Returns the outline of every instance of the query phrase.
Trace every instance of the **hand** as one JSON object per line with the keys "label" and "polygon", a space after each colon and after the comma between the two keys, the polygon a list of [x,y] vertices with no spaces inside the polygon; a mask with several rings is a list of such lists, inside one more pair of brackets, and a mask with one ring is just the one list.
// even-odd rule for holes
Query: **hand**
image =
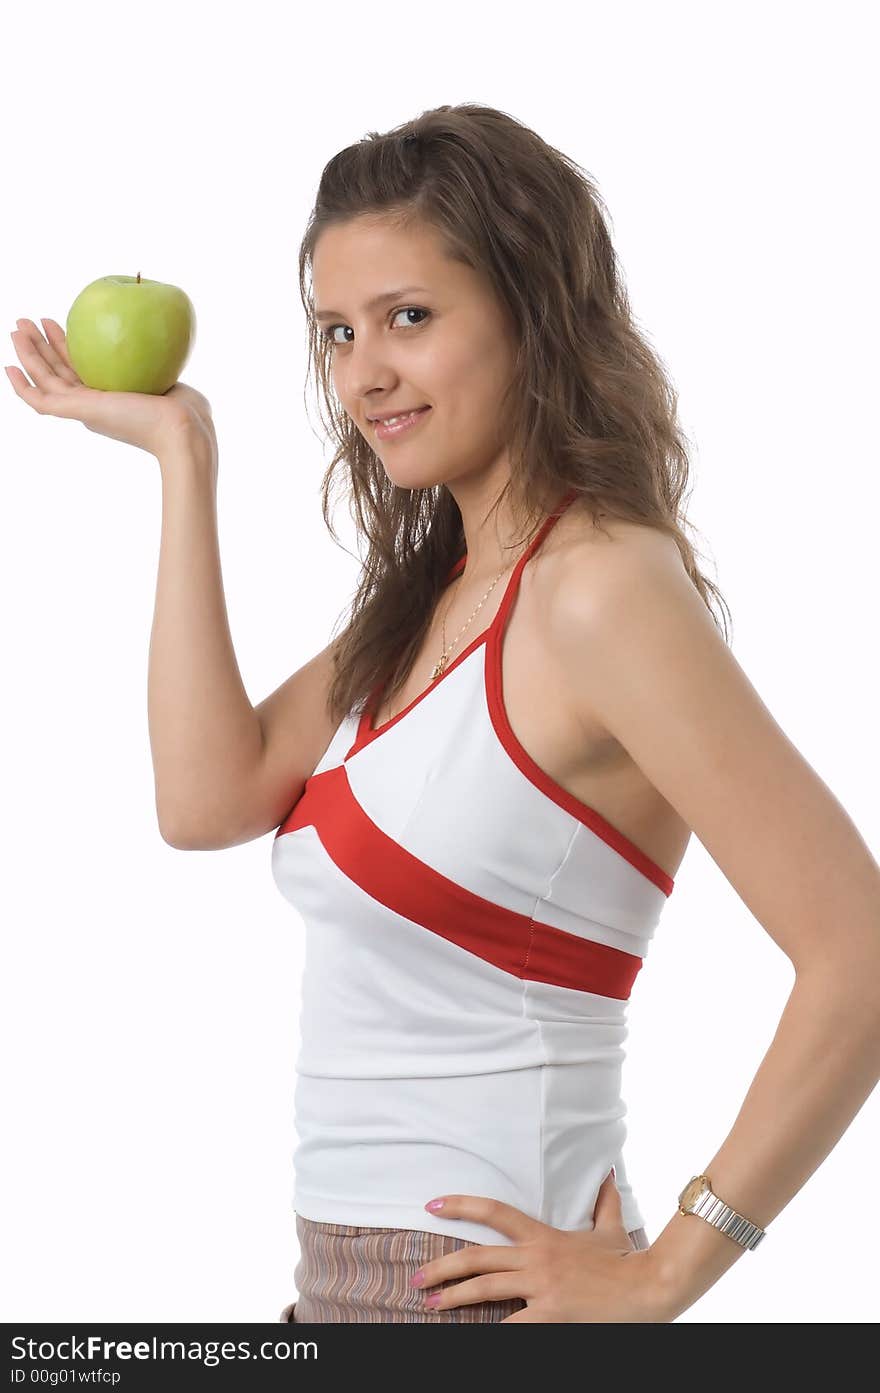
{"label": "hand", "polygon": [[499,1322],[556,1323],[654,1323],[664,1321],[651,1250],[634,1250],[622,1220],[620,1197],[612,1173],[598,1190],[593,1230],[559,1230],[533,1218],[513,1206],[497,1200],[468,1195],[444,1196],[443,1217],[463,1218],[486,1224],[518,1241],[516,1246],[471,1245],[423,1265],[424,1289],[455,1278],[468,1279],[439,1291],[438,1309],[495,1300],[522,1298],[528,1306]]}
{"label": "hand", "polygon": [[33,382],[18,367],[5,368],[16,394],[39,414],[78,419],[91,431],[141,448],[157,457],[193,432],[208,439],[216,451],[216,440],[209,401],[199,392],[183,383],[176,383],[163,395],[98,390],[85,386],[73,368],[69,358],[64,330],[53,320],[41,320],[47,334],[45,338],[31,321],[21,319],[11,336],[17,355]]}

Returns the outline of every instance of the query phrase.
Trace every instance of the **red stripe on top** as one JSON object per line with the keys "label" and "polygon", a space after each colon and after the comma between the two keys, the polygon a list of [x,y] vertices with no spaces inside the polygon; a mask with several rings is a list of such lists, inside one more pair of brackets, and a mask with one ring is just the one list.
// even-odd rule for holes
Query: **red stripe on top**
{"label": "red stripe on top", "polygon": [[[557,520],[578,494],[571,489],[546,519],[518,561],[509,579],[500,605],[490,625],[473,639],[434,681],[393,717],[375,729],[372,723],[382,685],[378,684],[370,694],[359,722],[354,742],[344,757],[349,758],[401,720],[433,690],[482,643],[486,642],[486,697],[490,718],[497,737],[514,763],[533,785],[582,824],[590,829],[668,896],[673,892],[675,880],[629,838],[595,810],[564,788],[541,768],[517,738],[509,721],[504,704],[502,674],[502,649],[504,630],[517,594],[523,570]],[[460,572],[467,558],[466,551],[453,565],[446,578],[446,585]]]}
{"label": "red stripe on top", "polygon": [[624,834],[610,823],[596,810],[587,805],[551,778],[536,762],[517,738],[509,722],[503,699],[501,629],[490,635],[487,647],[485,674],[487,702],[491,720],[498,738],[513,761],[529,781],[554,802],[595,833],[666,894],[670,895],[674,887],[674,879]]}
{"label": "red stripe on top", "polygon": [[[372,725],[379,703],[385,680],[380,679],[368,696],[357,730],[354,743],[346,755],[346,760],[402,719],[431,692],[478,647],[485,642],[499,621],[499,616],[506,611],[522,570],[557,520],[577,495],[575,490],[570,490],[561,500],[554,511],[547,516],[535,536],[518,560],[507,583],[500,607],[490,624],[472,640],[422,692],[416,695],[401,711],[378,727]],[[452,565],[443,584],[447,586],[463,568],[467,559],[467,550]]]}
{"label": "red stripe on top", "polygon": [[308,826],[314,827],[327,854],[342,873],[380,904],[517,977],[627,1001],[643,957],[575,935],[498,905],[465,889],[412,855],[374,824],[354,798],[344,764],[310,777],[301,798],[276,833],[277,837]]}

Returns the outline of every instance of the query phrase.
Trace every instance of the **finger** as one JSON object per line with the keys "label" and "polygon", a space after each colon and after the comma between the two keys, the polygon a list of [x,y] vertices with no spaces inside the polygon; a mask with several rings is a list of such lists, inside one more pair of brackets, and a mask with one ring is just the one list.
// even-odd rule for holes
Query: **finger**
{"label": "finger", "polygon": [[472,1243],[463,1248],[426,1263],[419,1269],[423,1278],[422,1282],[412,1284],[426,1289],[444,1282],[481,1272],[519,1270],[524,1266],[525,1258],[520,1249],[510,1246],[496,1246]]}
{"label": "finger", "polygon": [[57,371],[74,385],[81,381],[70,360],[65,333],[62,327],[56,322],[50,319],[41,318],[41,322],[49,344],[50,350],[58,360]]}
{"label": "finger", "polygon": [[485,1243],[472,1243],[454,1252],[449,1252],[431,1262],[424,1262],[416,1274],[421,1280],[412,1280],[411,1285],[422,1290],[428,1290],[445,1282],[452,1282],[459,1277],[471,1277],[477,1272],[511,1272],[525,1267],[525,1254],[518,1248],[505,1246],[495,1248]]}
{"label": "finger", "polygon": [[523,1290],[523,1274],[514,1272],[500,1272],[489,1275],[483,1275],[443,1288],[426,1300],[425,1305],[426,1310],[444,1310],[483,1302],[508,1300],[514,1298],[525,1299],[526,1294]]}
{"label": "finger", "polygon": [[[92,395],[91,391],[79,384],[75,390],[50,373],[49,391],[44,390],[38,385],[34,385],[20,368],[8,365],[5,370],[16,394],[39,414],[66,418],[83,419],[83,400],[86,395]],[[25,357],[20,353],[23,362]]]}
{"label": "finger", "polygon": [[38,387],[33,385],[25,374],[16,366],[8,366],[4,369],[17,395],[40,414],[61,416],[69,413],[64,410],[64,402],[56,392],[54,396],[44,392]]}
{"label": "finger", "polygon": [[428,1207],[436,1202],[430,1201],[424,1207],[432,1213],[439,1213],[445,1218],[472,1220],[486,1225],[510,1237],[517,1242],[524,1242],[535,1237],[538,1232],[547,1230],[548,1226],[512,1205],[494,1198],[471,1195],[448,1195],[440,1197],[443,1202],[439,1210]]}
{"label": "finger", "polygon": [[20,331],[27,334],[29,341],[60,380],[72,386],[82,384],[70,361],[63,329],[54,321],[41,319],[45,335],[41,335],[39,329],[32,321],[22,319],[17,321]]}
{"label": "finger", "polygon": [[48,361],[41,345],[45,345],[45,341],[36,329],[29,321],[19,320],[19,330],[12,332],[10,336],[20,361],[34,383],[41,391],[47,394],[65,384]]}
{"label": "finger", "polygon": [[17,395],[38,410],[36,403],[40,396],[38,391],[20,369],[14,366],[6,366],[5,371]]}

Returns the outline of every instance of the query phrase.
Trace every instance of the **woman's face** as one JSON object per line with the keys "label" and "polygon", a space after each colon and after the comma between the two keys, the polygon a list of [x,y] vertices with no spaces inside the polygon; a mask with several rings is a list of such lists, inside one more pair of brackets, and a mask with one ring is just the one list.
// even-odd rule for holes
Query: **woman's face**
{"label": "woman's face", "polygon": [[[319,329],[328,337],[332,380],[338,399],[382,463],[391,482],[401,487],[415,489],[466,481],[499,469],[505,449],[502,397],[511,379],[515,355],[514,329],[510,319],[478,272],[448,257],[435,230],[423,224],[402,231],[377,217],[363,216],[322,232],[311,264],[315,309]],[[394,437],[381,439],[369,417],[373,413],[403,412],[425,406],[429,407],[413,427]],[[379,303],[370,302],[390,291],[404,291]]]}

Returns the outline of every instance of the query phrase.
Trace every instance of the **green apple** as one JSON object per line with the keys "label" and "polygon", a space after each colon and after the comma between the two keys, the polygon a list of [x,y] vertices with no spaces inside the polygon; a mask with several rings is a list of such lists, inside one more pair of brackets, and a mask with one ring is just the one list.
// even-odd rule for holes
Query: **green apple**
{"label": "green apple", "polygon": [[67,348],[74,369],[85,385],[102,390],[163,394],[176,383],[190,353],[195,338],[196,322],[194,307],[184,291],[173,285],[141,278],[140,271],[136,277],[115,274],[95,280],[82,290],[69,310],[66,327]]}

